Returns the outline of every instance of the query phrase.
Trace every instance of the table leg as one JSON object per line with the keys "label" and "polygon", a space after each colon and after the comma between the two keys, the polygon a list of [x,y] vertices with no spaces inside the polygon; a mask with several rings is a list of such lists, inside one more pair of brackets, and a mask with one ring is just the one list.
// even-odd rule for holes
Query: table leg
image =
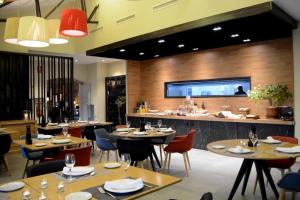
{"label": "table leg", "polygon": [[261,163],[263,171],[264,172],[271,187],[277,199],[278,197],[279,199],[279,194],[277,190],[276,185],[275,185],[272,177],[269,170],[265,164],[264,163],[266,162],[262,161],[261,160],[262,165]]}
{"label": "table leg", "polygon": [[228,200],[232,200],[235,193],[243,177],[247,171],[250,165],[252,166],[253,160],[245,159],[244,160],[239,171],[236,179],[232,189],[228,198]]}
{"label": "table leg", "polygon": [[152,153],[159,167],[160,169],[161,167],[161,165],[155,150],[153,144],[152,146]]}
{"label": "table leg", "polygon": [[260,161],[257,160],[253,162],[255,162],[255,163],[258,179],[260,187],[261,192],[261,196],[263,200],[267,200],[265,185],[264,180],[263,173],[262,169],[263,169],[262,165]]}
{"label": "table leg", "polygon": [[242,195],[244,195],[247,185],[251,171],[253,163],[252,159],[250,164],[250,162],[249,161],[249,165],[247,170],[245,174],[243,186],[242,191]]}

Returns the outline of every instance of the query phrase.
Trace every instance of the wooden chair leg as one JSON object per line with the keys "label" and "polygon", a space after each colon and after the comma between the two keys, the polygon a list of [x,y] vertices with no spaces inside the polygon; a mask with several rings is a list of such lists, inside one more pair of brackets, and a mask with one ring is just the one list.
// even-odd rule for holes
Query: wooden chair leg
{"label": "wooden chair leg", "polygon": [[257,187],[258,180],[258,176],[256,175],[255,183],[254,186],[253,191],[253,193],[254,195]]}
{"label": "wooden chair leg", "polygon": [[171,154],[173,153],[169,153],[168,164],[168,172],[170,168],[170,166]]}
{"label": "wooden chair leg", "polygon": [[108,149],[107,154],[107,161],[109,161],[109,157],[110,151]]}
{"label": "wooden chair leg", "polygon": [[181,154],[183,155],[183,157],[185,168],[186,176],[188,176],[188,169],[187,162],[186,153]]}
{"label": "wooden chair leg", "polygon": [[118,163],[118,150],[115,150],[116,163],[117,161]]}
{"label": "wooden chair leg", "polygon": [[278,200],[285,200],[285,190],[283,189],[281,189]]}
{"label": "wooden chair leg", "polygon": [[22,178],[26,178],[25,177],[26,170],[28,166],[29,160],[27,159],[24,170]]}
{"label": "wooden chair leg", "polygon": [[163,162],[162,151],[163,151],[162,147],[163,149],[162,145],[159,145],[160,155],[161,164]]}
{"label": "wooden chair leg", "polygon": [[103,155],[103,150],[100,150],[100,156],[99,163],[101,163]]}
{"label": "wooden chair leg", "polygon": [[168,159],[168,154],[170,153],[166,153],[166,155],[163,166],[163,172],[166,168]]}
{"label": "wooden chair leg", "polygon": [[189,159],[188,152],[186,152],[186,156],[188,165],[190,170],[191,170],[190,160]]}

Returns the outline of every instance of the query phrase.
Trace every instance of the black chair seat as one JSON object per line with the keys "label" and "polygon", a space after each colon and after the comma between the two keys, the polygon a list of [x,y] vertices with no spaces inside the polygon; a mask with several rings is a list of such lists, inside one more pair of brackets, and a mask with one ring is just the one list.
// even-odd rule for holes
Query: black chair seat
{"label": "black chair seat", "polygon": [[213,200],[213,196],[211,192],[208,192],[204,194],[203,195],[200,200]]}
{"label": "black chair seat", "polygon": [[49,161],[45,162],[35,165],[28,167],[26,171],[27,177],[30,177],[37,176],[49,173],[57,172],[58,171],[62,171],[65,165],[65,161],[63,160],[56,160],[52,161]]}
{"label": "black chair seat", "polygon": [[43,151],[35,151],[33,152],[28,152],[28,159],[31,160],[39,160],[43,158]]}

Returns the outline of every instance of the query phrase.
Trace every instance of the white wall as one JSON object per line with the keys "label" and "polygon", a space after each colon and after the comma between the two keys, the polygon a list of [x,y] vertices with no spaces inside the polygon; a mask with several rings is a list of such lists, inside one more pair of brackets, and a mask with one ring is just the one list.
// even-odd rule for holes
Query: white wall
{"label": "white wall", "polygon": [[299,79],[300,71],[300,24],[299,22],[298,29],[294,30],[293,35],[293,44],[294,64],[294,92],[295,98],[294,96],[295,108],[295,124],[296,122],[295,131],[295,135],[299,140],[300,138],[300,77]]}

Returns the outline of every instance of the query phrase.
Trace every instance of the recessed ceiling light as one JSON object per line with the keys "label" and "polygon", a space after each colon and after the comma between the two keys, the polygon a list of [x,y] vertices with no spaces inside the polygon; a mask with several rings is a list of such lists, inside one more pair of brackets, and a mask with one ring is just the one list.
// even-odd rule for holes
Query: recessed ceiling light
{"label": "recessed ceiling light", "polygon": [[182,44],[179,44],[178,47],[180,48],[182,48],[186,45]]}
{"label": "recessed ceiling light", "polygon": [[244,43],[249,42],[251,41],[248,37],[247,39],[244,39],[243,42],[246,42]]}
{"label": "recessed ceiling light", "polygon": [[218,26],[215,27],[211,30],[215,31],[219,31],[222,30],[222,27]]}
{"label": "recessed ceiling light", "polygon": [[140,52],[139,55],[144,55],[144,52]]}
{"label": "recessed ceiling light", "polygon": [[155,57],[159,57],[159,55],[157,54],[155,55],[153,56]]}
{"label": "recessed ceiling light", "polygon": [[158,43],[164,43],[166,41],[164,39],[160,39],[159,41],[158,39]]}
{"label": "recessed ceiling light", "polygon": [[191,50],[195,51],[199,50],[199,48],[194,48]]}
{"label": "recessed ceiling light", "polygon": [[75,59],[75,62],[78,62],[78,59]]}
{"label": "recessed ceiling light", "polygon": [[233,34],[232,33],[231,38],[234,38],[239,37],[239,34]]}
{"label": "recessed ceiling light", "polygon": [[127,50],[123,49],[118,50],[121,52],[125,52]]}

